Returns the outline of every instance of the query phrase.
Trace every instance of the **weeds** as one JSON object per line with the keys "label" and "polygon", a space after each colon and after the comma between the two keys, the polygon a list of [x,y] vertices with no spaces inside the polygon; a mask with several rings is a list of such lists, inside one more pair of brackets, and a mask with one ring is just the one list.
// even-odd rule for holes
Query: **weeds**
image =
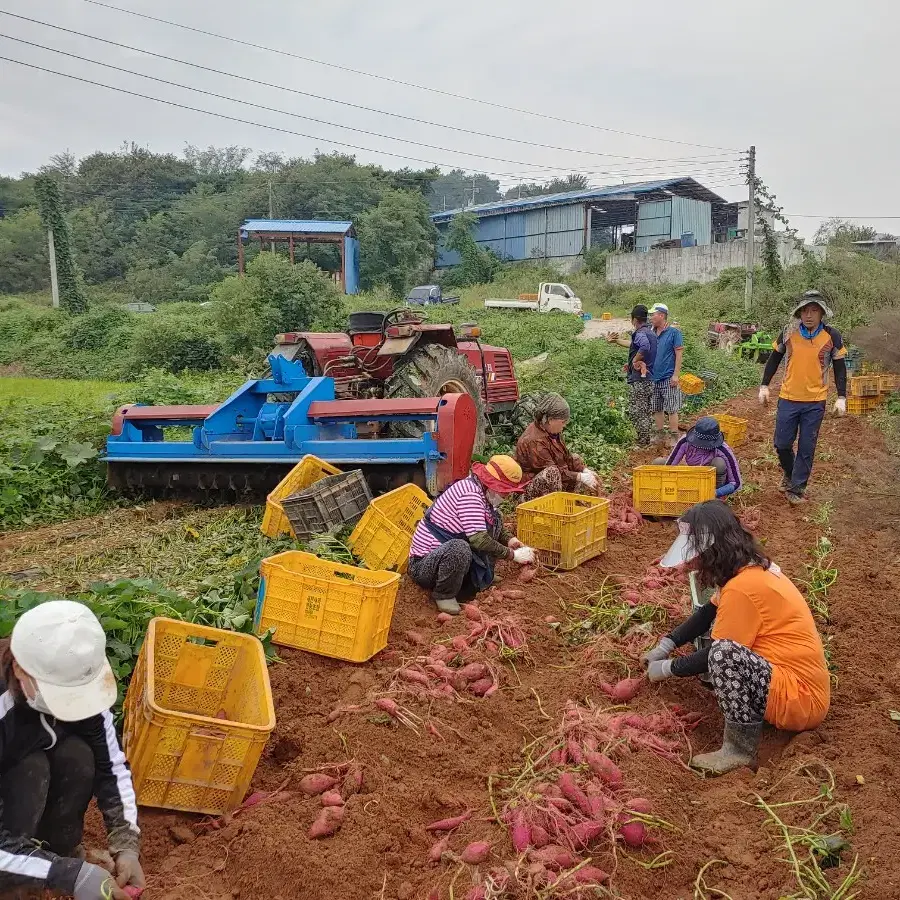
{"label": "weeds", "polygon": [[821,535],[812,551],[813,563],[806,565],[806,577],[799,582],[806,587],[806,599],[813,613],[822,623],[827,624],[831,621],[827,601],[828,589],[834,585],[838,576],[838,569],[829,565],[831,555],[833,551],[833,546],[830,540],[825,536]]}
{"label": "weeds", "polygon": [[825,501],[819,505],[815,513],[810,517],[810,521],[818,526],[827,527],[830,521],[834,509],[834,505],[833,501]]}

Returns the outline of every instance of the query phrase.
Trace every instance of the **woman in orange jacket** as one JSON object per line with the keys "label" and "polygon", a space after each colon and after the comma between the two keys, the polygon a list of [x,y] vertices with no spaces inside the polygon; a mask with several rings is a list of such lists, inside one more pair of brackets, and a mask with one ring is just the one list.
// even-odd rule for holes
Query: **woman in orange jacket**
{"label": "woman in orange jacket", "polygon": [[[725,720],[723,744],[720,750],[695,756],[690,765],[718,775],[755,761],[764,721],[785,730],[802,731],[816,728],[825,718],[830,702],[830,681],[822,643],[806,600],[788,578],[770,561],[753,535],[746,531],[729,507],[715,500],[696,505],[679,519],[679,536],[660,562],[663,567],[673,567],[688,563],[696,567],[702,587],[718,589],[716,595],[642,657],[651,681],[708,673]],[[687,656],[670,658],[674,650],[711,630],[712,644]]]}

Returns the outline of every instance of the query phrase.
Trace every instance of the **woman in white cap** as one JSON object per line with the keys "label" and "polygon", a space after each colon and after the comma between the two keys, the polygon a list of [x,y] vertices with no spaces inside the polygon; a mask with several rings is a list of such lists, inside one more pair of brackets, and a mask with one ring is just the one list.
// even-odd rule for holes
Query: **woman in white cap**
{"label": "woman in white cap", "polygon": [[[830,681],[822,643],[806,600],[789,579],[767,557],[756,539],[744,528],[729,507],[715,500],[693,506],[679,519],[679,536],[659,564],[672,568],[689,562],[696,567],[702,587],[717,589],[718,593],[641,658],[651,682],[708,673],[725,721],[723,743],[719,750],[694,756],[690,765],[717,775],[754,762],[764,721],[784,730],[802,731],[816,728],[823,720],[830,704]],[[712,644],[687,656],[670,658],[675,649],[705,634],[712,628]]]}
{"label": "woman in white cap", "polygon": [[812,468],[819,430],[826,411],[829,369],[833,367],[837,398],[833,409],[840,417],[846,413],[846,397],[847,375],[845,359],[847,352],[839,331],[823,321],[833,314],[821,294],[813,290],[804,293],[792,313],[792,322],[782,330],[773,345],[773,351],[766,364],[759,393],[759,403],[766,404],[770,396],[769,385],[783,359],[787,360],[785,373],[780,390],[773,441],[783,473],[781,488],[789,502],[794,505],[802,504]]}
{"label": "woman in white cap", "polygon": [[[106,655],[106,636],[96,616],[83,604],[63,600],[43,603],[22,614],[0,652],[0,675],[3,679],[0,713],[0,895],[16,889],[42,889],[78,900],[126,900],[139,894],[146,885],[140,863],[136,801],[131,776],[117,738],[110,709],[117,699],[117,685]],[[85,812],[94,796],[105,821],[110,853],[115,862],[114,876],[99,866],[85,862],[82,841]]]}

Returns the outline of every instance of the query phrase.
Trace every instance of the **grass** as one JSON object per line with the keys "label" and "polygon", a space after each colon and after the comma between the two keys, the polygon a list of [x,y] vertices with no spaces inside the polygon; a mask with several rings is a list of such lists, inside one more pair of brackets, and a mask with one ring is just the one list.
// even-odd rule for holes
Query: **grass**
{"label": "grass", "polygon": [[46,403],[69,402],[76,404],[110,401],[119,394],[129,388],[128,384],[120,382],[65,379],[56,379],[21,377],[0,377],[0,401],[20,399]]}

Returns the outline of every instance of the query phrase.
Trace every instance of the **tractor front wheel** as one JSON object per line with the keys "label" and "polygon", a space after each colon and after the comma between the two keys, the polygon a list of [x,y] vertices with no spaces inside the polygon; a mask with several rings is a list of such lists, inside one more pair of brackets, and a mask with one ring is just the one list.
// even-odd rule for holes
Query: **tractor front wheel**
{"label": "tractor front wheel", "polygon": [[[477,425],[474,452],[480,452],[485,442],[487,420],[479,376],[466,358],[454,349],[436,344],[429,344],[415,349],[402,361],[395,363],[394,373],[385,382],[385,398],[416,398],[437,397],[447,393],[468,393],[472,398],[477,412]],[[392,425],[391,430],[397,437],[417,437],[423,433],[424,422],[399,422]]]}

